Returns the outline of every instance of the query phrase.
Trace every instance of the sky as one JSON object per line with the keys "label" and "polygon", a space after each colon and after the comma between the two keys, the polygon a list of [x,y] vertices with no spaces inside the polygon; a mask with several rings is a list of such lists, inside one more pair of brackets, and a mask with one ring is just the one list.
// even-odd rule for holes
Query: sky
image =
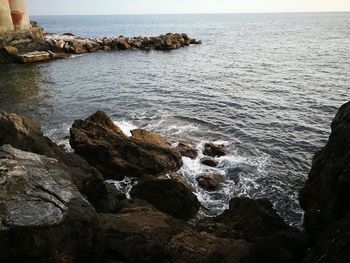
{"label": "sky", "polygon": [[176,0],[172,1],[166,0],[70,0],[51,1],[45,0],[27,0],[27,3],[30,15],[78,15],[101,14],[162,14],[185,13],[244,13],[277,12],[316,12],[339,11],[350,11],[350,0]]}

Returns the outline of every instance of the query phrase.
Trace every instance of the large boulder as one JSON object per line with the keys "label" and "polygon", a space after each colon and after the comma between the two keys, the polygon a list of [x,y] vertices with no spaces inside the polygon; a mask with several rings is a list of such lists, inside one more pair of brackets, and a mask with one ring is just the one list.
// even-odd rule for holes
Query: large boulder
{"label": "large boulder", "polygon": [[314,157],[311,170],[306,183],[300,194],[300,203],[305,212],[304,223],[305,231],[313,236],[315,244],[303,262],[349,262],[350,258],[350,205],[348,200],[350,200],[350,101],[340,108],[333,121],[331,127],[332,131],[326,146],[317,153]]}
{"label": "large boulder", "polygon": [[186,157],[193,159],[196,159],[198,155],[198,151],[196,149],[189,145],[184,143],[180,142],[175,149],[181,156]]}
{"label": "large boulder", "polygon": [[211,219],[204,219],[200,221],[197,227],[199,231],[204,231],[223,238],[244,239],[254,245],[249,256],[251,262],[279,262],[283,263],[292,262],[300,262],[306,252],[309,242],[309,238],[298,230],[286,224],[282,218],[277,214],[268,200],[264,199],[255,200],[241,197],[243,198],[233,198],[230,202],[230,207],[223,214]]}
{"label": "large boulder", "polygon": [[211,172],[207,173],[204,173],[199,175],[196,179],[199,185],[203,188],[209,190],[217,190],[224,181],[224,178],[222,174],[217,172]]}
{"label": "large boulder", "polygon": [[75,152],[89,162],[89,164],[100,170],[105,178],[122,179],[126,176],[134,177],[147,176],[156,176],[180,169],[182,165],[181,157],[172,149],[158,145],[154,143],[127,137],[120,130],[103,111],[98,111],[85,120],[79,120],[75,121],[70,131],[71,135],[70,143]]}
{"label": "large boulder", "polygon": [[158,209],[163,212],[167,213],[175,218],[182,219],[186,220],[192,218],[198,211],[200,207],[200,203],[197,198],[187,186],[181,182],[177,180],[167,179],[156,179],[152,180],[148,180],[144,181],[133,187],[130,193],[133,198],[142,199],[147,201],[153,205]]}
{"label": "large boulder", "polygon": [[[0,145],[9,144],[19,149],[57,159],[61,165],[66,167],[79,191],[86,196],[91,203],[96,207],[105,207],[102,203],[112,198],[110,192],[105,184],[100,172],[90,166],[87,162],[77,155],[65,152],[48,138],[44,136],[38,124],[30,119],[11,113],[0,111]],[[110,211],[115,211],[117,207],[115,207]],[[103,209],[103,212],[108,212],[107,210]]]}
{"label": "large boulder", "polygon": [[224,156],[228,154],[228,150],[225,145],[219,144],[209,143],[205,143],[203,151],[203,154],[208,156],[215,157],[219,157]]}
{"label": "large boulder", "polygon": [[145,202],[136,200],[135,203],[125,207],[117,214],[99,214],[99,224],[98,228],[105,251],[106,259],[126,262],[163,262],[164,258],[164,248],[173,236],[182,229],[182,223],[159,211]]}
{"label": "large boulder", "polygon": [[98,254],[94,245],[95,237],[94,229],[97,223],[97,218],[95,210],[79,192],[72,181],[69,173],[54,159],[16,149],[9,145],[3,145],[0,149],[0,262],[67,262],[63,259],[73,262],[94,262]]}

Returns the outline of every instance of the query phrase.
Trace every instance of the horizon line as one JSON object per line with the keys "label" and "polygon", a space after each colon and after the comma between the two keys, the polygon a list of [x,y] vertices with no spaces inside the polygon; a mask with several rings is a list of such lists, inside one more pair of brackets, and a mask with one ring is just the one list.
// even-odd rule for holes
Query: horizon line
{"label": "horizon line", "polygon": [[102,14],[47,14],[49,15],[43,14],[29,14],[29,16],[95,16],[110,15],[108,16],[118,15],[123,16],[123,15],[127,16],[134,15],[210,15],[231,14],[287,14],[308,13],[350,13],[350,10],[345,11],[341,11],[337,10],[339,11],[271,11],[245,12],[244,11],[240,12],[194,12],[172,13],[114,13],[106,14],[108,13]]}

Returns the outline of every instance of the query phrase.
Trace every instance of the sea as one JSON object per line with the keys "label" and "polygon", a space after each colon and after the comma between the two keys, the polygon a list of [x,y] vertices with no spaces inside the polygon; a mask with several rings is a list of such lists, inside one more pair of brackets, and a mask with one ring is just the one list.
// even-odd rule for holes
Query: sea
{"label": "sea", "polygon": [[[185,32],[191,37],[202,40],[203,44],[172,51],[145,51],[135,50],[102,52],[73,56],[67,59],[28,65],[0,65],[0,109],[31,117],[41,124],[44,134],[56,142],[66,144],[69,150],[67,136],[74,120],[85,118],[99,109],[105,111],[128,135],[133,128],[144,128],[168,137],[174,144],[181,141],[192,143],[199,151],[205,142],[223,143],[230,148],[230,155],[218,158],[219,168],[210,168],[200,164],[201,153],[196,160],[183,158],[184,164],[179,172],[185,177],[202,203],[215,215],[227,209],[231,198],[241,196],[256,198],[268,198],[282,217],[291,225],[302,228],[303,212],[298,203],[298,193],[306,181],[311,165],[313,155],[326,144],[330,131],[330,124],[339,107],[350,99],[350,13],[281,13],[277,14],[210,14],[154,15],[76,16],[31,16],[48,32],[76,34],[83,37],[150,36],[172,32]],[[195,177],[204,172],[220,172],[226,179],[220,190],[209,192],[198,187]],[[127,193],[135,182],[131,178],[120,182],[111,182]]]}

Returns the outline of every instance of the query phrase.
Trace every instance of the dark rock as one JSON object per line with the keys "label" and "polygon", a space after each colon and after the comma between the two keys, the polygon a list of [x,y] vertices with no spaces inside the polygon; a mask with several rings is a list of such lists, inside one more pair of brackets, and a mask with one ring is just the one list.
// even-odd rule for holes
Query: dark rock
{"label": "dark rock", "polygon": [[95,236],[94,229],[97,223],[95,210],[82,196],[77,190],[71,179],[70,175],[60,165],[57,160],[16,149],[8,145],[0,147],[0,262],[59,262],[63,258],[69,258],[75,262],[96,262],[95,255],[99,255],[94,244]]}
{"label": "dark rock", "polygon": [[217,167],[218,165],[218,161],[215,160],[215,159],[207,157],[203,158],[199,161],[203,164],[211,167]]}
{"label": "dark rock", "polygon": [[120,260],[128,262],[162,262],[164,258],[163,249],[172,237],[178,231],[182,228],[182,223],[177,221],[169,216],[160,212],[145,202],[137,201],[128,207],[124,208],[117,214],[99,214],[99,225],[98,230],[101,235],[101,239],[105,248],[105,253],[108,260]]}
{"label": "dark rock", "polygon": [[300,203],[305,212],[305,225],[306,231],[315,235],[323,231],[326,226],[340,218],[344,212],[349,211],[350,207],[348,200],[350,200],[350,101],[340,108],[332,123],[332,132],[326,146],[314,156],[312,167],[306,184],[302,190],[300,196]]}
{"label": "dark rock", "polygon": [[190,230],[186,230],[173,237],[165,248],[165,252],[169,258],[167,262],[172,263],[182,263],[186,262],[201,263],[232,263],[247,262],[245,259],[249,253],[251,246],[249,243],[242,240],[229,239],[217,237],[205,232],[195,232]]}
{"label": "dark rock", "polygon": [[192,159],[196,159],[198,155],[198,154],[197,150],[193,148],[189,145],[184,143],[179,143],[177,147],[176,146],[175,151],[179,153],[181,156],[188,157]]}
{"label": "dark rock", "polygon": [[131,193],[132,198],[142,199],[147,201],[154,206],[159,210],[172,216],[175,218],[182,219],[186,220],[192,218],[196,214],[200,207],[200,203],[197,198],[188,187],[184,184],[176,180],[169,180],[160,179],[158,180],[147,180],[138,184],[132,188]]}
{"label": "dark rock", "polygon": [[228,149],[224,146],[226,145],[219,145],[211,143],[206,143],[204,146],[203,154],[207,155],[208,156],[215,157],[219,157],[224,156],[228,154]]}
{"label": "dark rock", "polygon": [[148,131],[143,129],[136,129],[131,131],[132,137],[133,138],[137,140],[145,141],[146,142],[153,143],[160,146],[167,147],[171,147],[171,143],[166,139],[160,135]]}
{"label": "dark rock", "polygon": [[59,146],[58,146],[49,139],[43,135],[38,124],[27,118],[12,114],[0,111],[0,145],[9,144],[19,149],[57,159],[61,165],[66,167],[79,191],[87,197],[90,202],[95,205],[99,205],[98,202],[103,202],[103,198],[110,199],[109,193],[104,183],[103,178],[97,170],[89,166],[87,162],[80,157],[72,153],[67,153],[61,150]]}
{"label": "dark rock", "polygon": [[199,185],[203,188],[209,190],[217,190],[221,184],[224,180],[223,176],[219,173],[212,172],[214,173],[206,173],[199,175],[196,179]]}
{"label": "dark rock", "polygon": [[105,113],[99,111],[85,120],[76,120],[70,131],[71,135],[70,144],[77,154],[81,156],[89,162],[93,166],[100,170],[105,178],[121,179],[125,176],[135,177],[151,175],[155,176],[178,170],[182,165],[182,161],[180,156],[176,152],[169,148],[156,145],[157,144],[142,141],[127,137],[120,130],[108,117]]}
{"label": "dark rock", "polygon": [[300,203],[305,212],[304,226],[306,232],[312,235],[316,243],[304,261],[307,262],[348,262],[350,258],[350,205],[348,200],[350,200],[350,101],[341,107],[335,117],[331,125],[332,131],[326,146],[315,155],[313,160],[312,167],[305,185],[300,194]]}
{"label": "dark rock", "polygon": [[246,198],[233,198],[230,202],[230,208],[221,215],[215,218],[201,220],[197,227],[202,231],[206,231],[214,235],[225,238],[242,239],[246,240],[254,245],[249,256],[251,262],[299,262],[303,258],[310,243],[309,237],[298,230],[290,226],[288,226],[272,207],[272,205],[269,201],[264,199],[254,200]]}
{"label": "dark rock", "polygon": [[64,36],[76,36],[72,33],[63,33]]}

